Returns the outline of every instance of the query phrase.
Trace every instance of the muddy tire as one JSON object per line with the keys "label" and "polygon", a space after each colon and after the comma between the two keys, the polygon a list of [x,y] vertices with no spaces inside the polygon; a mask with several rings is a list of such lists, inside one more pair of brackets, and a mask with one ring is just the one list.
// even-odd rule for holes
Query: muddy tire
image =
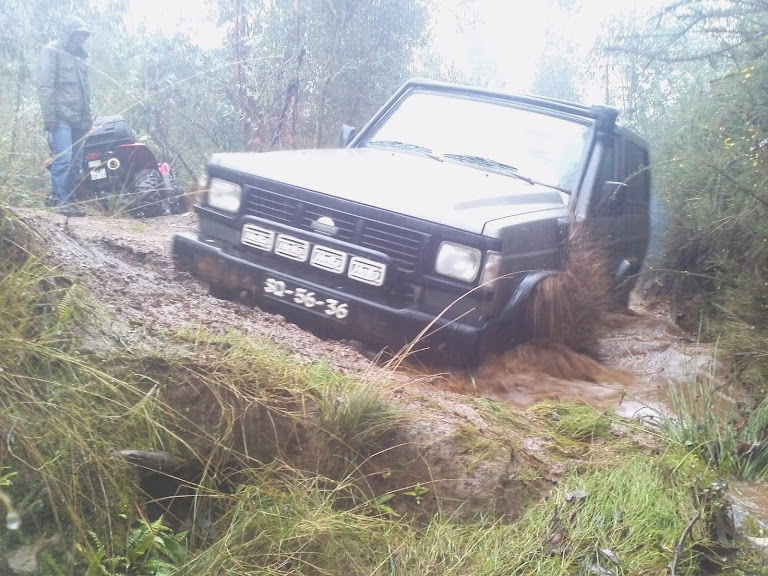
{"label": "muddy tire", "polygon": [[168,198],[169,212],[172,214],[181,214],[188,211],[186,200],[183,190],[178,186],[174,185],[172,192]]}
{"label": "muddy tire", "polygon": [[130,204],[129,212],[132,216],[140,218],[156,217],[169,213],[168,206],[167,194],[162,177],[157,169],[144,169],[135,174],[133,180],[133,198]]}
{"label": "muddy tire", "polygon": [[237,300],[240,295],[240,290],[235,290],[229,287],[223,285],[217,284],[211,284],[209,287],[209,294],[215,298],[221,300],[233,301]]}
{"label": "muddy tire", "polygon": [[466,368],[471,368],[480,365],[489,353],[498,351],[494,343],[498,342],[498,328],[489,328],[484,332],[477,335],[472,341],[450,342],[439,342],[430,346],[429,353],[430,359],[441,365],[456,366]]}

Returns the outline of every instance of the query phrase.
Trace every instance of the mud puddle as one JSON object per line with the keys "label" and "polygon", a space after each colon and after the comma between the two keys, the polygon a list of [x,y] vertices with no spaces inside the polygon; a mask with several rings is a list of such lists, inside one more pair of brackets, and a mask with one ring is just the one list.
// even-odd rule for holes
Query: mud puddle
{"label": "mud puddle", "polygon": [[[731,482],[729,486],[729,493],[734,503],[734,520],[737,527],[742,531],[757,537],[768,537],[768,482]],[[765,546],[768,548],[768,541]]]}
{"label": "mud puddle", "polygon": [[670,388],[684,388],[697,379],[723,379],[717,386],[723,410],[743,396],[725,384],[726,367],[718,364],[711,348],[694,340],[661,313],[648,313],[641,310],[624,313],[611,313],[599,338],[598,360],[576,352],[562,345],[545,341],[522,344],[504,353],[491,356],[473,371],[455,371],[439,375],[437,382],[440,387],[455,392],[485,396],[525,409],[535,403],[549,400],[580,401],[601,410],[615,411],[622,416],[632,417],[639,413],[672,413],[672,404],[669,397]]}

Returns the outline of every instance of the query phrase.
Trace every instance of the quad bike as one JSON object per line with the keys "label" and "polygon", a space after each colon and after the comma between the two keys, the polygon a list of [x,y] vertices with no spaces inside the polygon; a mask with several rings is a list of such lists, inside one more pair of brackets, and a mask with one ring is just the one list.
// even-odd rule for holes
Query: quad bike
{"label": "quad bike", "polygon": [[144,143],[136,140],[130,128],[121,115],[95,117],[93,128],[86,137],[84,147],[82,177],[77,190],[78,200],[93,201],[103,209],[113,214],[126,214],[139,218],[152,217],[185,212],[187,208],[183,192],[175,183],[169,163],[159,163],[150,148]]}

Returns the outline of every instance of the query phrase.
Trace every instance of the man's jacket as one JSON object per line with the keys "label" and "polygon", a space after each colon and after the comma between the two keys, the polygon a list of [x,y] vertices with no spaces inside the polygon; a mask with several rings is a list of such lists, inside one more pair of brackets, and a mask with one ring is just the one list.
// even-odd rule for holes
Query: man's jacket
{"label": "man's jacket", "polygon": [[38,58],[37,83],[38,95],[42,111],[44,125],[50,122],[62,122],[86,130],[92,126],[92,118],[90,102],[91,96],[87,65],[84,61],[88,54],[83,50],[75,48],[70,42],[70,36],[75,32],[88,32],[84,22],[77,17],[71,16],[65,19],[59,40],[50,43],[43,48]]}

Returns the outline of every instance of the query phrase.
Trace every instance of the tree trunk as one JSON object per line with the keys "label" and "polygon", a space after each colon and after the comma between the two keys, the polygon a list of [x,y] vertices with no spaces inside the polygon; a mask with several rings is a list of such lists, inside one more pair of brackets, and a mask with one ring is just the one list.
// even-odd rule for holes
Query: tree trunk
{"label": "tree trunk", "polygon": [[23,103],[23,89],[25,82],[24,64],[19,62],[19,71],[17,75],[17,80],[15,96],[13,121],[10,136],[10,146],[7,159],[10,165],[13,162],[14,156],[18,156],[18,149],[19,145],[18,141],[21,111]]}
{"label": "tree trunk", "polygon": [[334,7],[331,0],[326,0],[326,5],[334,17],[336,25],[335,37],[329,51],[328,58],[325,64],[324,69],[326,76],[319,91],[315,121],[314,139],[315,147],[320,147],[323,139],[323,131],[322,131],[324,115],[327,104],[327,96],[328,88],[334,76],[338,73],[340,65],[339,53],[343,35],[346,29],[351,14],[346,1],[342,1],[339,8]]}
{"label": "tree trunk", "polygon": [[247,84],[247,77],[245,69],[245,51],[244,47],[248,34],[248,13],[244,0],[234,0],[234,29],[233,33],[235,69],[235,89],[236,99],[240,116],[241,132],[244,150],[250,151],[259,148],[255,134],[255,106],[250,95]]}

